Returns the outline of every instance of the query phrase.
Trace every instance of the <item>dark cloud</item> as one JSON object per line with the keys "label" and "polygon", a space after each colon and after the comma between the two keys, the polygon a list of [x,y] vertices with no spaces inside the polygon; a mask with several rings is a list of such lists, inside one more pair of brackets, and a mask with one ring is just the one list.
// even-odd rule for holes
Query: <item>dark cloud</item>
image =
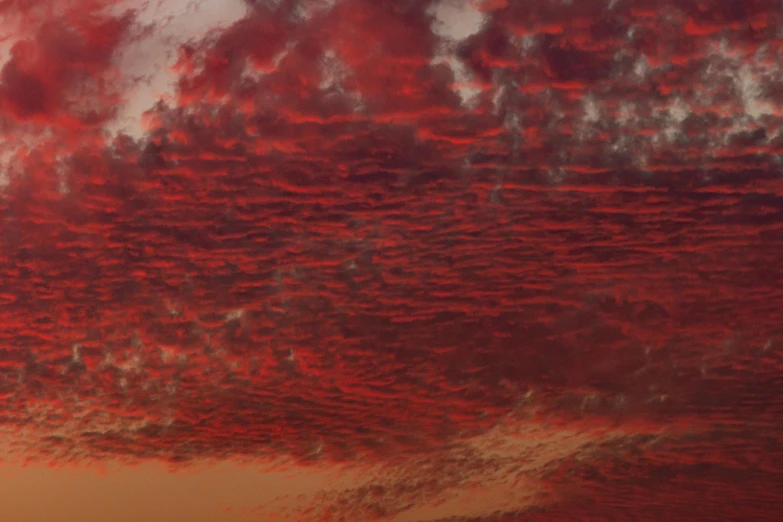
{"label": "dark cloud", "polygon": [[[450,451],[511,416],[581,432],[592,426],[623,426],[623,435],[599,442],[597,435],[521,474],[558,492],[530,517],[654,517],[692,518],[695,490],[723,513],[738,514],[728,500],[753,497],[756,519],[773,518],[780,466],[774,449],[780,441],[781,201],[777,37],[765,32],[764,46],[748,47],[756,32],[779,27],[773,5],[721,3],[719,18],[687,3],[618,2],[612,9],[589,2],[496,2],[479,32],[457,45],[455,53],[482,89],[469,103],[461,102],[452,68],[432,61],[440,49],[428,3],[344,1],[305,17],[298,2],[256,3],[241,22],[180,50],[177,100],[152,107],[148,136],[104,142],[91,131],[112,116],[111,92],[100,85],[132,23],[129,17],[50,22],[16,47],[1,73],[4,117],[74,129],[64,145],[43,142],[14,160],[20,171],[0,197],[3,223],[0,239],[0,393],[6,426],[34,426],[42,436],[24,441],[25,450],[52,458],[164,458],[176,463],[194,458],[289,455],[300,461],[387,462],[411,457],[408,473],[355,491],[325,494],[316,507],[369,521],[433,498],[488,473],[498,460],[472,454],[452,463]],[[97,110],[85,112],[70,99],[94,81]],[[742,488],[731,490],[731,476],[746,477]],[[721,30],[694,30],[715,23]]]}
{"label": "dark cloud", "polygon": [[111,65],[112,54],[125,36],[133,18],[129,13],[119,18],[97,18],[89,16],[68,23],[59,19],[47,20],[40,27],[34,37],[17,42],[11,50],[11,56],[0,72],[0,104],[3,108],[4,115],[13,117],[20,121],[37,120],[48,125],[89,126],[104,123],[113,115],[111,92],[104,89],[104,76]]}

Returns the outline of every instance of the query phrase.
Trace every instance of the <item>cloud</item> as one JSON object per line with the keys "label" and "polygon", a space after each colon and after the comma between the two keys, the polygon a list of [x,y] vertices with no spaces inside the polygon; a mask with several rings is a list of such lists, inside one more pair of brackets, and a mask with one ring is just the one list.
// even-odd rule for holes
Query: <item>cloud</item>
{"label": "cloud", "polygon": [[[4,115],[21,122],[36,120],[55,125],[93,126],[103,123],[112,116],[110,108],[114,99],[111,92],[104,89],[105,74],[109,72],[112,56],[128,32],[133,15],[129,11],[118,17],[106,16],[102,17],[90,16],[89,10],[85,16],[72,18],[69,22],[54,18],[43,21],[30,38],[23,37],[11,47],[10,57],[0,72],[0,102]],[[91,100],[88,108],[83,101],[86,96]]]}
{"label": "cloud", "polygon": [[[179,463],[202,458],[294,458],[297,462],[372,463],[399,474],[360,491],[328,492],[315,503],[363,519],[427,507],[457,488],[443,472],[402,510],[399,489],[468,444],[510,415],[532,415],[546,433],[541,455],[561,447],[559,434],[575,432],[580,444],[522,473],[522,480],[575,495],[546,502],[573,514],[573,499],[622,479],[612,460],[640,450],[635,470],[649,464],[721,481],[726,472],[749,473],[767,448],[758,433],[778,438],[780,343],[780,118],[772,8],[761,3],[740,15],[727,7],[720,32],[704,29],[714,15],[674,2],[657,11],[621,1],[608,10],[587,2],[492,3],[479,30],[454,46],[456,57],[477,81],[474,102],[462,103],[451,66],[432,60],[443,49],[431,3],[345,0],[332,5],[291,2],[248,4],[246,17],[177,48],[176,93],[150,106],[143,137],[108,134],[126,85],[115,79],[115,58],[137,28],[131,14],[82,16],[35,17],[35,29],[16,43],[0,74],[4,135],[17,140],[7,159],[0,256],[0,392],[6,428],[28,430],[12,440],[28,455],[54,459],[157,458]],[[486,478],[497,461],[478,456],[448,468]],[[608,501],[593,508],[608,515],[632,508]],[[622,438],[596,434],[615,422],[623,426]],[[726,461],[726,448],[735,448],[746,460]],[[727,79],[744,70],[744,88]],[[749,102],[766,104],[764,113],[753,112]],[[697,435],[683,435],[683,427],[696,424]],[[624,495],[639,502],[629,481]],[[750,70],[737,57],[752,58]]]}

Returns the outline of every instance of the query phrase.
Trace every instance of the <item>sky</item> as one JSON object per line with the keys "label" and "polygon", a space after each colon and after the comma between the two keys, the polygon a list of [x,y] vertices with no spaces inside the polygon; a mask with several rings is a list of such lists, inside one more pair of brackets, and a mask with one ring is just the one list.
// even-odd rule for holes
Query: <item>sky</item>
{"label": "sky", "polygon": [[783,205],[783,6],[779,0],[200,0],[0,0],[0,484],[0,519],[29,522],[137,521],[498,522],[534,520],[777,520],[783,508]]}

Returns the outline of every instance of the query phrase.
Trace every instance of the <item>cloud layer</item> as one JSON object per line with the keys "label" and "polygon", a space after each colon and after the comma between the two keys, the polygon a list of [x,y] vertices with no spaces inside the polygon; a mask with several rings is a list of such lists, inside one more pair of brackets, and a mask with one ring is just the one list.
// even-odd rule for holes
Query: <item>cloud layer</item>
{"label": "cloud layer", "polygon": [[[137,21],[134,6],[57,2],[48,10],[22,2],[0,2],[13,41],[0,71],[0,130],[5,140],[0,249],[0,398],[3,430],[26,455],[60,459],[162,458],[176,463],[200,458],[289,457],[301,462],[372,463],[392,472],[369,481],[365,491],[328,492],[300,516],[367,521],[414,511],[469,483],[491,483],[494,472],[533,482],[534,501],[505,506],[546,520],[586,515],[646,519],[756,515],[759,520],[778,512],[781,438],[781,179],[780,2],[629,2],[473,2],[483,24],[463,39],[443,38],[434,3],[368,0],[247,2],[246,17],[176,49],[176,97],[149,107],[142,138],[106,133],[133,82],[116,67],[118,55],[154,28]],[[491,457],[469,448],[499,425],[541,434],[541,445]],[[579,442],[563,443],[562,433],[573,433]],[[692,504],[695,488],[705,503]]]}

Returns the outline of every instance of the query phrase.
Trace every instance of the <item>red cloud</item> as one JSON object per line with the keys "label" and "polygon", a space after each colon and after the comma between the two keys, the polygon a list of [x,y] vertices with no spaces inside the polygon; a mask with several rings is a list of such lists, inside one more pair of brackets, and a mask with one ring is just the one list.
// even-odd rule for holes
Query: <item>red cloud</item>
{"label": "red cloud", "polygon": [[[11,51],[11,57],[0,72],[0,105],[5,114],[13,116],[19,121],[33,120],[53,125],[78,126],[95,126],[106,122],[113,114],[116,95],[104,87],[107,80],[105,76],[110,70],[112,56],[121,41],[126,35],[132,19],[128,14],[120,18],[94,19],[76,19],[68,23],[61,20],[46,21],[40,28],[34,38],[23,40],[15,44]],[[85,103],[84,97],[89,97],[89,104]]]}
{"label": "red cloud", "polygon": [[[748,25],[724,25],[721,33],[691,30],[699,9],[671,2],[655,13],[644,3],[607,9],[585,1],[566,9],[554,2],[495,3],[482,30],[457,46],[456,58],[480,81],[477,96],[462,104],[450,66],[432,62],[440,47],[427,3],[347,1],[307,14],[296,1],[253,6],[246,18],[205,40],[192,42],[181,51],[176,100],[149,110],[150,132],[138,141],[124,135],[107,144],[98,133],[113,114],[112,58],[130,30],[131,18],[69,18],[49,23],[15,47],[1,74],[2,109],[19,137],[27,125],[49,123],[64,131],[15,158],[16,173],[0,199],[5,221],[0,239],[0,338],[3,342],[0,391],[8,426],[32,426],[38,436],[22,443],[27,451],[62,458],[161,458],[177,461],[206,457],[291,455],[297,460],[391,463],[424,454],[437,461],[440,449],[485,432],[511,413],[561,428],[623,424],[628,432],[592,453],[559,457],[529,474],[566,496],[546,514],[568,518],[581,494],[602,500],[590,506],[595,516],[620,517],[641,505],[638,487],[652,488],[682,515],[693,513],[660,476],[687,476],[714,497],[728,498],[727,475],[760,473],[746,493],[762,500],[779,473],[770,441],[779,442],[780,350],[780,118],[776,37],[767,36],[765,52],[749,45]],[[364,517],[380,517],[386,508],[347,493]],[[445,488],[449,477],[439,476],[427,492]],[[613,464],[627,462],[637,479]],[[754,17],[775,13],[759,4]],[[698,434],[682,434],[690,424],[699,424]]]}

